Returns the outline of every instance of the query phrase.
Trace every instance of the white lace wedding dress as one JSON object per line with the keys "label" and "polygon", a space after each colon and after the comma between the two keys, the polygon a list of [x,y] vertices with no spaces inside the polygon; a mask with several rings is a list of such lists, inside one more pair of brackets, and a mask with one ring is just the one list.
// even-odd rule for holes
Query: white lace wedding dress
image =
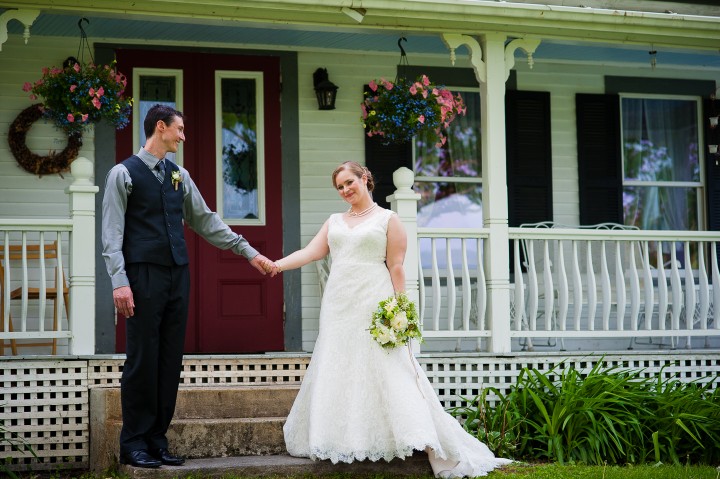
{"label": "white lace wedding dress", "polygon": [[372,314],[380,300],[393,294],[393,286],[385,262],[387,225],[392,211],[378,208],[371,216],[353,228],[349,227],[340,214],[332,215],[329,221],[328,241],[332,259],[331,270],[322,299],[319,332],[311,361],[284,428],[286,446],[290,455],[318,459],[328,459],[334,463],[368,459],[373,460],[410,457],[414,450],[427,450],[434,473],[439,477],[467,477],[482,476],[510,460],[495,458],[487,446],[465,432],[457,420],[445,412],[424,372],[406,346],[388,351],[373,341],[368,331]]}

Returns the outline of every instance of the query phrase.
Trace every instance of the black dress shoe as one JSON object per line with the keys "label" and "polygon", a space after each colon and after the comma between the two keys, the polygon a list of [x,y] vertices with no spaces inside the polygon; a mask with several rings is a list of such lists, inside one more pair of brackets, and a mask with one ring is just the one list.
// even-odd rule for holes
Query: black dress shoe
{"label": "black dress shoe", "polygon": [[145,450],[136,450],[120,456],[120,463],[142,468],[157,468],[161,466],[162,462],[152,456]]}
{"label": "black dress shoe", "polygon": [[185,460],[184,458],[172,455],[167,449],[163,448],[151,451],[151,455],[156,459],[162,462],[163,465],[180,466],[184,464]]}

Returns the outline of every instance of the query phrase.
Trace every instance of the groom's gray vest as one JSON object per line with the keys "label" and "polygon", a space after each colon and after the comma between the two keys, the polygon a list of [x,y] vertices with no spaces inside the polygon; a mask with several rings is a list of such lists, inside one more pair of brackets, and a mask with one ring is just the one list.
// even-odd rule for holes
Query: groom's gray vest
{"label": "groom's gray vest", "polygon": [[126,263],[146,262],[167,266],[189,264],[188,255],[184,235],[182,218],[183,192],[182,183],[176,190],[171,181],[171,172],[180,170],[177,165],[165,159],[166,169],[164,181],[162,185],[156,176],[138,156],[134,155],[121,163],[128,169],[132,182],[132,190],[127,203],[123,244],[123,254]]}

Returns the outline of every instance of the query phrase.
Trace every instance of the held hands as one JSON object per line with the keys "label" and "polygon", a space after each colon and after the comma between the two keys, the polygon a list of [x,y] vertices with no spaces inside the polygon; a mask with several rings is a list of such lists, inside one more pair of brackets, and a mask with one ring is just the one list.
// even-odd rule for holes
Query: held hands
{"label": "held hands", "polygon": [[271,278],[278,274],[281,270],[279,266],[275,262],[271,261],[263,255],[259,254],[249,262],[250,264],[258,270],[262,275],[270,274]]}

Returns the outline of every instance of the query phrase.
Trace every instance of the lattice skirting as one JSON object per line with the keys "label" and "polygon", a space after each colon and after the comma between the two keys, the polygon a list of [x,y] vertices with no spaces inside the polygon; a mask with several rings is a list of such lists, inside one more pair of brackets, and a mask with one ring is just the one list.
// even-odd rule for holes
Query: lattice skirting
{"label": "lattice skirting", "polygon": [[[37,456],[15,450],[6,442],[0,443],[0,457],[7,458],[15,470],[44,470],[85,469],[89,467],[89,389],[96,387],[118,387],[124,358],[115,356],[79,359],[17,357],[0,359],[0,420],[6,429],[15,433],[33,448]],[[668,351],[661,354],[629,353],[600,356],[574,353],[525,353],[500,357],[487,354],[423,354],[417,357],[445,407],[459,406],[464,398],[474,398],[484,387],[493,386],[506,393],[524,367],[547,371],[557,366],[567,367],[571,364],[581,370],[589,370],[600,360],[606,365],[641,371],[642,376],[656,376],[661,371],[665,378],[676,377],[685,381],[713,381],[720,373],[720,352],[695,353]],[[278,384],[299,384],[309,363],[310,354],[270,354],[253,356],[189,356],[185,358],[182,379],[182,387],[263,385]]]}

